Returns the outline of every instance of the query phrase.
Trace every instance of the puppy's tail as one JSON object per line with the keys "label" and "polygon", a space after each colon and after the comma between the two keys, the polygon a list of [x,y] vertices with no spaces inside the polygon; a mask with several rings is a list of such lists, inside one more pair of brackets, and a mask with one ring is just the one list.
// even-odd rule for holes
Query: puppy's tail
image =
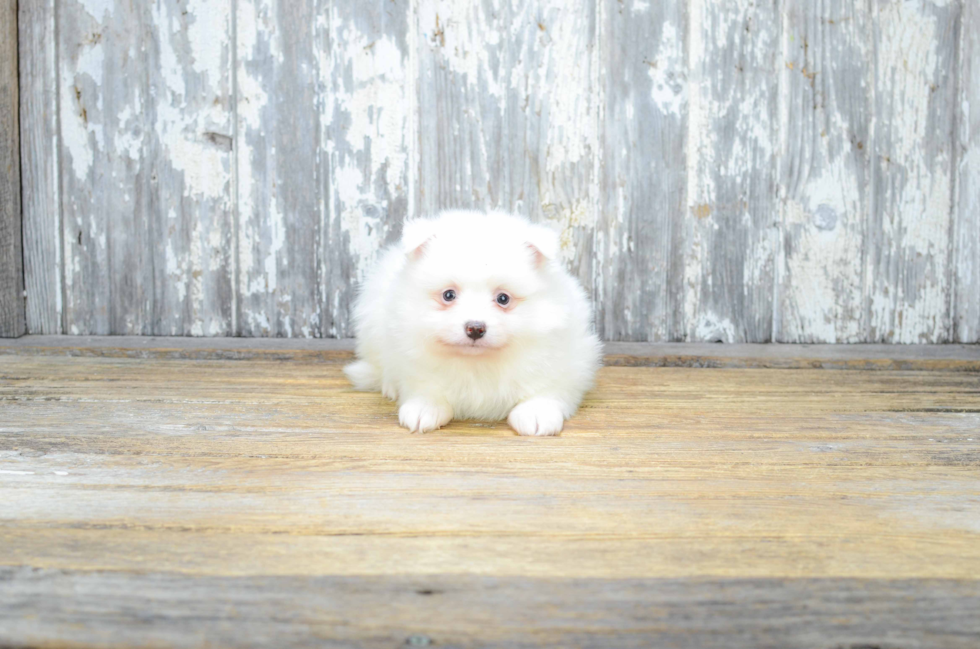
{"label": "puppy's tail", "polygon": [[345,374],[353,384],[356,390],[365,391],[379,391],[381,388],[381,378],[380,373],[376,367],[367,361],[361,360],[348,365],[344,369]]}

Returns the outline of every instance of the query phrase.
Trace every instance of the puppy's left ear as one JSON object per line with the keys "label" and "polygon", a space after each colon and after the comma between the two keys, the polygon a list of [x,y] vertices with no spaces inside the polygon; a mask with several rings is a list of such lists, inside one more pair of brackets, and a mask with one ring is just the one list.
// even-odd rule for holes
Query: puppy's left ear
{"label": "puppy's left ear", "polygon": [[436,228],[434,219],[415,219],[405,223],[404,226],[401,244],[405,253],[409,258],[414,260],[419,258],[424,254],[426,245],[435,235]]}
{"label": "puppy's left ear", "polygon": [[557,234],[549,228],[541,225],[530,225],[527,240],[525,244],[532,254],[535,267],[539,269],[543,267],[549,260],[556,258],[559,251],[559,239]]}

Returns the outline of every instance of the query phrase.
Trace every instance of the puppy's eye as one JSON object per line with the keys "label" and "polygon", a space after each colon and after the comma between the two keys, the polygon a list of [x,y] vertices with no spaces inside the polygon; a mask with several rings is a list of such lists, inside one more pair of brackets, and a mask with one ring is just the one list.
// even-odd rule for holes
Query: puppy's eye
{"label": "puppy's eye", "polygon": [[450,302],[455,300],[457,296],[455,290],[449,289],[442,294],[442,299],[446,302]]}
{"label": "puppy's eye", "polygon": [[511,298],[508,294],[504,293],[499,293],[496,297],[496,302],[501,306],[506,306],[511,302]]}

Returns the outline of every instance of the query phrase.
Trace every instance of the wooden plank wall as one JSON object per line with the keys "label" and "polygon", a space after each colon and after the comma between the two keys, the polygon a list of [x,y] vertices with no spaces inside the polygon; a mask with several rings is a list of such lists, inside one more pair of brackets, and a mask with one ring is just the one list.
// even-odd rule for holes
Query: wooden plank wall
{"label": "wooden plank wall", "polygon": [[973,0],[769,0],[720,3],[703,0],[374,0],[354,3],[337,0],[162,0],[147,6],[115,0],[20,0],[22,140],[28,329],[35,333],[349,337],[353,288],[381,247],[399,236],[403,220],[451,207],[504,208],[550,224],[562,233],[562,258],[596,299],[596,328],[609,341],[980,343],[980,10]]}
{"label": "wooden plank wall", "polygon": [[25,333],[25,313],[21,219],[18,73],[17,0],[0,0],[0,337],[16,337]]}

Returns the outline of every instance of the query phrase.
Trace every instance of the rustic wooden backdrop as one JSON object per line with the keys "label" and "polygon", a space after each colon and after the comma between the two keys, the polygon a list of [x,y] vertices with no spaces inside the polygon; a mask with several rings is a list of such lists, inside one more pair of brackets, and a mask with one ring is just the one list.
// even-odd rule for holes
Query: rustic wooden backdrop
{"label": "rustic wooden backdrop", "polygon": [[398,236],[404,219],[456,206],[503,207],[552,224],[562,232],[563,258],[595,296],[597,327],[606,339],[914,343],[980,340],[980,3],[973,0],[156,0],[19,0],[24,256],[28,329],[33,333],[285,336],[349,336],[352,288],[382,246]]}

